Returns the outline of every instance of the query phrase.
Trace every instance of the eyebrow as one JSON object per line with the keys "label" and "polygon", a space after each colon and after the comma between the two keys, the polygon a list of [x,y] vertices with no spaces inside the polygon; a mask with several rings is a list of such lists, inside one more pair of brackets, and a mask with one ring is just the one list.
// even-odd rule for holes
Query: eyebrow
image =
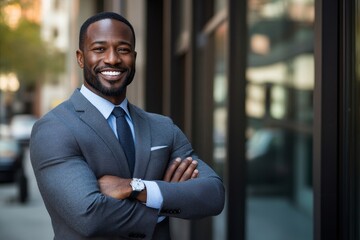
{"label": "eyebrow", "polygon": [[[103,41],[99,40],[101,41],[95,41],[90,44],[90,46],[98,44],[101,45],[107,44],[107,41]],[[132,47],[132,44],[130,42],[126,41],[119,41],[117,42],[119,45],[123,45],[124,44],[129,46]]]}

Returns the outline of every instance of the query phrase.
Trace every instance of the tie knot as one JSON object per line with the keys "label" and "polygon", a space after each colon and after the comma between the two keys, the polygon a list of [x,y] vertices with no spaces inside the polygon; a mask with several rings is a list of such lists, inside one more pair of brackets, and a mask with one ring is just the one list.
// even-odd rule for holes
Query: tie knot
{"label": "tie knot", "polygon": [[113,112],[112,110],[113,115],[117,118],[121,116],[121,117],[126,115],[125,111],[120,107],[114,107]]}

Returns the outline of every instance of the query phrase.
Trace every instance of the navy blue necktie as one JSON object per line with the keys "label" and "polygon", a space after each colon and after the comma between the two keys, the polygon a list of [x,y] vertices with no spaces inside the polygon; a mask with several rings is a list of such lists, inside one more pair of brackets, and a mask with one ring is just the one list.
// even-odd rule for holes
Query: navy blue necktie
{"label": "navy blue necktie", "polygon": [[131,130],[125,118],[126,113],[125,112],[121,107],[115,107],[112,113],[116,118],[116,123],[118,138],[121,145],[125,153],[129,167],[131,174],[133,174],[135,162],[135,151],[134,142]]}

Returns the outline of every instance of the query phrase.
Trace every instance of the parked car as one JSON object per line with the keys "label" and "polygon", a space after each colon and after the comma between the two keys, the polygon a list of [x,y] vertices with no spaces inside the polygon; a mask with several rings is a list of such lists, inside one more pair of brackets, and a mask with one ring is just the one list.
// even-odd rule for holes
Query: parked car
{"label": "parked car", "polygon": [[37,119],[36,117],[30,114],[20,114],[12,117],[10,124],[10,131],[13,138],[19,141],[23,141],[28,142],[31,134],[32,128]]}
{"label": "parked car", "polygon": [[15,139],[7,137],[1,137],[0,140],[0,183],[16,183],[18,187],[18,199],[21,203],[25,203],[28,198],[28,180],[24,170],[23,158],[24,152],[22,148],[20,143]]}

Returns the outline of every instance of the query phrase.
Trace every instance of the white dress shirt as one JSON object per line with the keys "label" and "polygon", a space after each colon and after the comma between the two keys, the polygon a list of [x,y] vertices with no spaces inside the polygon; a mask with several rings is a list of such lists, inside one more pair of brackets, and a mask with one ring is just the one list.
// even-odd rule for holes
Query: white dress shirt
{"label": "white dress shirt", "polygon": [[[133,122],[130,115],[127,107],[128,105],[128,100],[125,98],[123,102],[119,105],[115,106],[114,104],[107,100],[99,96],[91,91],[82,84],[80,91],[84,96],[87,99],[96,107],[108,122],[111,128],[116,136],[117,138],[116,124],[116,120],[115,116],[111,114],[114,108],[115,107],[119,106],[125,110],[126,114],[126,119],[130,127],[133,137],[135,144],[136,141]],[[163,199],[161,192],[156,182],[152,181],[143,181],[146,187],[147,193],[147,197],[146,206],[157,209],[160,209],[161,205],[162,205]],[[158,221],[162,221],[163,219],[161,216]]]}

